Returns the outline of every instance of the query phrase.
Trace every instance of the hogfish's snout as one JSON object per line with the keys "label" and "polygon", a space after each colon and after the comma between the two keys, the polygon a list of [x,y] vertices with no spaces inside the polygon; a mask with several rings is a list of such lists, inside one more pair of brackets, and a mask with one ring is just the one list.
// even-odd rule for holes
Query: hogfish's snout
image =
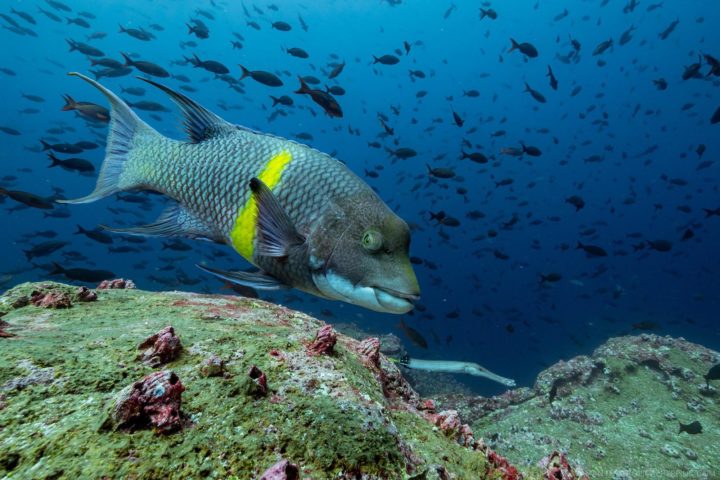
{"label": "hogfish's snout", "polygon": [[400,314],[411,311],[420,295],[420,288],[409,258],[410,231],[408,225],[383,204],[373,198],[353,202],[341,215],[333,214],[334,218],[326,220],[320,233],[315,236],[310,261],[314,265],[312,277],[316,287],[325,296],[382,312]]}

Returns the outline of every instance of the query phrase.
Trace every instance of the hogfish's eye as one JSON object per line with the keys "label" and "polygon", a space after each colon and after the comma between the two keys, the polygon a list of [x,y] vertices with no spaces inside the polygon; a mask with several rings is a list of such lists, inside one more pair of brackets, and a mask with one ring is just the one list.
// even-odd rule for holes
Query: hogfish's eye
{"label": "hogfish's eye", "polygon": [[382,237],[381,233],[375,230],[367,230],[362,237],[362,244],[365,249],[372,252],[376,252],[381,248],[382,244]]}

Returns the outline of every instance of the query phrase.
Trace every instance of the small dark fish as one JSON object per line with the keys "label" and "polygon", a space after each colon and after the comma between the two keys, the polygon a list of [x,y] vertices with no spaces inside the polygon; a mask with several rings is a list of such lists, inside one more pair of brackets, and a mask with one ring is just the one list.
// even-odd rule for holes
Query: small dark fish
{"label": "small dark fish", "polygon": [[43,151],[47,150],[51,150],[56,152],[69,154],[80,153],[84,150],[74,144],[64,143],[50,144],[44,141],[45,140],[40,140],[43,146]]}
{"label": "small dark fish", "polygon": [[429,175],[435,177],[445,179],[453,178],[455,176],[455,172],[450,168],[438,167],[434,168],[427,164],[426,165]]}
{"label": "small dark fish", "polygon": [[479,152],[474,152],[468,153],[461,149],[461,159],[469,159],[474,162],[482,164],[488,163],[488,159],[483,153]]}
{"label": "small dark fish", "polygon": [[291,30],[292,29],[291,25],[283,21],[277,21],[272,23],[272,28],[273,28],[280,31],[286,32]]}
{"label": "small dark fish", "polygon": [[684,424],[679,422],[679,433],[685,432],[693,435],[702,433],[703,430],[700,422],[696,420],[689,424]]}
{"label": "small dark fish", "polygon": [[7,196],[16,201],[33,208],[44,209],[54,209],[54,204],[52,200],[28,192],[20,191],[7,190],[1,187],[0,188],[0,196]]}
{"label": "small dark fish", "polygon": [[284,85],[281,79],[274,74],[269,72],[259,70],[255,71],[250,71],[243,66],[239,65],[242,71],[241,80],[247,77],[251,78],[257,82],[271,87],[278,87]]}
{"label": "small dark fish", "polygon": [[292,106],[294,102],[293,103],[293,99],[286,95],[279,97],[270,96],[270,97],[273,101],[273,107],[279,104],[286,106]]}
{"label": "small dark fish", "polygon": [[188,27],[188,34],[194,34],[197,38],[201,39],[205,39],[209,38],[209,29],[204,22],[198,19],[192,19],[191,21],[192,25],[189,23],[185,25]]}
{"label": "small dark fish", "polygon": [[481,8],[480,9],[480,20],[481,20],[487,17],[488,18],[492,20],[496,20],[498,16],[496,11],[490,8],[485,9]]}
{"label": "small dark fish", "polygon": [[406,147],[402,147],[394,150],[390,149],[386,149],[390,155],[398,158],[404,160],[416,156],[417,152],[413,149]]}
{"label": "small dark fish", "polygon": [[657,251],[662,252],[669,252],[672,248],[672,243],[666,240],[656,240],[652,241],[648,240],[647,243],[649,247]]}
{"label": "small dark fish", "polygon": [[65,104],[61,110],[64,111],[69,111],[74,110],[86,119],[98,122],[109,122],[110,114],[107,108],[91,102],[76,101],[69,95],[64,95]]}
{"label": "small dark fish", "polygon": [[287,53],[295,57],[305,59],[309,58],[309,54],[304,50],[302,48],[294,47],[293,47],[286,50]]}
{"label": "small dark fish", "polygon": [[326,86],[326,91],[332,95],[336,96],[340,96],[345,95],[346,92],[345,89],[338,85],[334,85],[330,87]]}
{"label": "small dark fish", "polygon": [[464,123],[464,120],[453,110],[452,109],[453,119],[454,123],[459,127],[462,127]]}
{"label": "small dark fish", "polygon": [[72,18],[67,18],[66,16],[67,24],[74,24],[84,28],[89,28],[92,26],[86,20],[80,17]]}
{"label": "small dark fish", "polygon": [[69,242],[63,241],[48,241],[46,242],[42,242],[33,246],[32,246],[30,250],[23,250],[28,260],[32,260],[33,258],[46,256],[50,255],[56,251],[61,249],[65,246],[69,244]]}
{"label": "small dark fish", "polygon": [[578,241],[577,244],[576,249],[580,249],[584,250],[587,254],[591,256],[602,257],[607,256],[607,252],[602,248],[598,246],[592,245],[585,245]]}
{"label": "small dark fish", "polygon": [[66,39],[66,42],[69,44],[71,52],[76,50],[85,55],[90,56],[97,57],[101,57],[105,56],[102,51],[90,45],[86,44],[82,42],[78,42],[71,39]]}
{"label": "small dark fish", "polygon": [[200,67],[212,73],[218,74],[220,75],[229,73],[229,70],[226,66],[219,62],[214,60],[201,60],[197,55],[193,54],[193,58],[189,59],[185,59],[196,68]]}
{"label": "small dark fish", "polygon": [[613,40],[611,39],[607,39],[609,40],[604,41],[597,45],[592,54],[594,56],[600,55],[613,46]]}
{"label": "small dark fish", "polygon": [[436,213],[434,212],[430,212],[430,221],[434,220],[438,222],[438,224],[450,227],[457,227],[461,225],[460,221],[454,217],[447,215],[444,211],[440,211]]}
{"label": "small dark fish", "polygon": [[1,131],[9,135],[17,136],[21,135],[21,132],[12,128],[4,126],[0,126],[0,131]]}
{"label": "small dark fish", "polygon": [[162,78],[167,78],[171,76],[165,69],[158,65],[154,63],[148,61],[134,60],[130,58],[127,54],[121,52],[121,54],[125,60],[125,66],[131,66],[136,68],[142,72],[152,76],[156,76]]}
{"label": "small dark fish", "polygon": [[557,90],[558,88],[558,82],[554,74],[550,65],[548,65],[548,71],[547,76],[549,77],[550,81],[550,85],[553,90]]}
{"label": "small dark fish", "polygon": [[686,229],[682,236],[681,240],[684,241],[691,239],[695,236],[693,230],[688,228],[689,229]]}
{"label": "small dark fish", "polygon": [[11,13],[22,18],[27,22],[34,25],[37,23],[36,21],[29,13],[22,11],[15,10],[14,8],[11,8]]}
{"label": "small dark fish", "polygon": [[478,90],[477,90],[471,89],[473,90],[463,91],[463,96],[466,96],[472,98],[478,97],[480,94]]}
{"label": "small dark fish", "polygon": [[317,89],[311,89],[305,82],[302,77],[298,77],[300,82],[300,88],[293,93],[299,94],[306,94],[310,96],[313,101],[317,104],[331,117],[341,118],[343,114],[342,110],[339,104],[331,94]]}
{"label": "small dark fish", "polygon": [[81,226],[77,224],[77,230],[74,234],[82,234],[91,239],[99,243],[108,244],[113,244],[113,238],[109,235],[105,233],[98,229],[90,230],[86,230]]}
{"label": "small dark fish", "polygon": [[530,58],[534,58],[538,56],[538,52],[536,48],[531,44],[526,42],[522,43],[519,43],[512,38],[510,40],[512,45],[509,51],[510,52],[515,50],[519,50],[523,54]]}
{"label": "small dark fish", "polygon": [[126,28],[121,25],[119,27],[119,33],[125,33],[132,37],[142,41],[149,41],[155,38],[154,34],[148,32],[141,28],[140,29],[130,28]]}
{"label": "small dark fish", "polygon": [[666,29],[665,29],[658,35],[661,40],[666,40],[668,37],[675,29],[679,23],[679,19],[676,19],[670,23]]}
{"label": "small dark fish", "polygon": [[562,278],[561,274],[553,272],[546,275],[542,274],[540,274],[541,279],[539,283],[552,283],[557,282],[562,279]]}
{"label": "small dark fish", "polygon": [[525,92],[528,92],[537,102],[542,103],[546,103],[546,98],[539,92],[530,87],[528,83],[526,81],[525,84]]}
{"label": "small dark fish", "polygon": [[398,326],[410,341],[417,346],[427,350],[428,344],[424,337],[416,330],[409,326],[405,324],[403,320],[401,319]]}
{"label": "small dark fish", "polygon": [[157,102],[151,101],[140,101],[135,103],[125,102],[130,106],[137,109],[147,111],[151,111],[155,112],[159,111],[166,112],[170,110],[163,105]]}
{"label": "small dark fish", "polygon": [[51,151],[47,154],[51,161],[50,168],[57,166],[59,166],[65,170],[70,171],[74,171],[82,173],[89,173],[95,171],[95,167],[88,161],[80,158],[60,159],[55,156]]}
{"label": "small dark fish", "polygon": [[398,63],[399,63],[399,58],[393,55],[383,55],[379,57],[373,56],[374,62],[373,60],[373,64],[382,63],[380,64],[387,65],[394,65]]}
{"label": "small dark fish", "polygon": [[116,275],[113,272],[104,270],[98,270],[79,268],[66,269],[57,263],[53,262],[54,270],[48,273],[51,275],[62,275],[71,280],[73,280],[88,283],[95,283],[103,281],[103,280],[115,278]]}
{"label": "small dark fish", "polygon": [[711,124],[715,124],[720,123],[720,107],[718,107],[711,118],[710,122]]}
{"label": "small dark fish", "polygon": [[522,149],[522,151],[526,154],[530,156],[537,157],[541,156],[542,154],[541,150],[538,147],[525,145],[524,143],[521,143]]}
{"label": "small dark fish", "polygon": [[585,202],[582,197],[581,197],[577,195],[574,195],[569,197],[564,201],[574,206],[576,208],[576,212],[580,210],[585,207]]}
{"label": "small dark fish", "polygon": [[720,218],[720,208],[715,208],[717,209],[702,209],[705,211],[706,215],[705,219],[706,218],[708,218],[712,216],[719,216]]}
{"label": "small dark fish", "polygon": [[335,78],[340,75],[340,74],[343,70],[346,64],[344,61],[343,62],[335,65],[328,76],[329,80]]}
{"label": "small dark fish", "polygon": [[652,81],[658,90],[666,90],[668,86],[668,84],[666,80],[662,78],[655,80]]}

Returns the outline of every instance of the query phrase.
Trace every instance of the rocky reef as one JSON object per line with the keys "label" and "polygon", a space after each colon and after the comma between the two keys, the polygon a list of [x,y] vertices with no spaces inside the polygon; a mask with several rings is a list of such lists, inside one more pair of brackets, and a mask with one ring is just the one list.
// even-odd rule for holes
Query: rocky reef
{"label": "rocky reef", "polygon": [[438,410],[432,400],[420,398],[407,383],[395,364],[382,354],[377,337],[359,341],[336,332],[332,327],[304,314],[255,299],[174,292],[146,292],[135,289],[130,281],[111,281],[93,290],[49,282],[18,285],[0,297],[0,352],[0,478],[263,478],[267,480],[300,478],[417,479],[494,479],[541,478],[540,466],[524,477],[513,465],[482,442],[454,410]]}
{"label": "rocky reef", "polygon": [[500,451],[519,468],[535,464],[537,458],[549,450],[563,451],[571,459],[576,470],[594,479],[630,480],[667,478],[720,479],[720,395],[717,382],[706,382],[704,377],[712,366],[720,361],[720,354],[682,339],[645,334],[611,339],[596,349],[591,356],[581,356],[553,365],[539,375],[533,388],[516,389],[495,397],[471,397],[463,395],[447,395],[437,400],[441,408],[455,409],[490,446]]}
{"label": "rocky reef", "polygon": [[[0,297],[0,478],[213,478],[281,480],[304,479],[605,479],[660,478],[639,472],[685,472],[680,478],[711,478],[719,456],[717,389],[701,377],[719,355],[685,341],[648,335],[613,339],[589,357],[580,357],[554,365],[539,376],[534,389],[520,388],[492,398],[458,395],[422,399],[383,352],[379,338],[352,338],[307,315],[256,299],[177,292],[146,292],[135,289],[131,281],[114,280],[90,289],[49,282],[18,285]],[[701,422],[702,433],[678,433],[678,423]]]}

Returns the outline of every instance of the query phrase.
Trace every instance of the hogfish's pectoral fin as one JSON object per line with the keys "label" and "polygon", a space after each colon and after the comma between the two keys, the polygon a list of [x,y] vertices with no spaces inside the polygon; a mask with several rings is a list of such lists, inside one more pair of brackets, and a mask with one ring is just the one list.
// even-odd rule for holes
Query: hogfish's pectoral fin
{"label": "hogfish's pectoral fin", "polygon": [[183,114],[185,129],[190,139],[190,143],[199,143],[205,140],[222,135],[237,131],[237,127],[211,112],[186,96],[150,79],[142,77],[136,77],[163,91],[179,106]]}
{"label": "hogfish's pectoral fin", "polygon": [[198,217],[179,204],[174,202],[166,208],[155,222],[147,225],[125,228],[116,228],[100,225],[103,229],[111,232],[124,234],[146,236],[161,236],[166,237],[175,236],[179,236],[196,239],[204,239],[220,243],[224,243],[223,237],[209,227]]}
{"label": "hogfish's pectoral fin", "polygon": [[234,271],[228,271],[212,268],[197,264],[196,266],[202,270],[228,282],[253,288],[257,290],[278,290],[291,288],[276,278],[269,274],[261,271],[252,272]]}
{"label": "hogfish's pectoral fin", "polygon": [[250,187],[258,208],[257,227],[258,240],[257,255],[280,258],[288,256],[290,249],[294,246],[299,246],[305,243],[305,239],[296,229],[293,223],[269,187],[255,176],[250,182]]}

